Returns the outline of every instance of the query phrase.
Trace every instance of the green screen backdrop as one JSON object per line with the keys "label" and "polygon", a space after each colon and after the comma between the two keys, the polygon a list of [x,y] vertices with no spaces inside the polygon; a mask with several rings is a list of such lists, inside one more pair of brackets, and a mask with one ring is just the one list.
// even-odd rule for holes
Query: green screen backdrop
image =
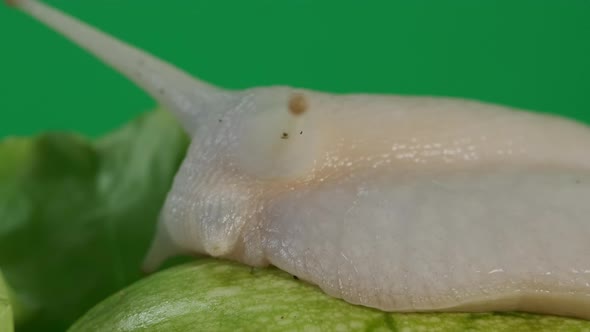
{"label": "green screen backdrop", "polygon": [[[281,0],[45,0],[50,4],[183,68],[190,73],[222,87],[235,88],[282,84],[334,92],[359,92],[454,96],[471,98],[559,114],[590,123],[590,1],[586,0],[480,0]],[[11,135],[29,135],[48,130],[65,130],[81,132],[95,137],[115,128],[141,113],[154,107],[154,102],[125,79],[58,35],[17,11],[0,5],[0,137]]]}

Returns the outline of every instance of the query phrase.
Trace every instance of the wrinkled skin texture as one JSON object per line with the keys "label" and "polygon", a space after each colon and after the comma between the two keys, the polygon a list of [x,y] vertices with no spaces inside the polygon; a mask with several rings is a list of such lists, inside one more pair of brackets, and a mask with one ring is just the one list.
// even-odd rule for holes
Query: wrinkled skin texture
{"label": "wrinkled skin texture", "polygon": [[[320,286],[327,293],[354,303],[391,311],[466,310],[470,311],[519,310],[590,318],[590,263],[581,253],[590,252],[587,198],[590,194],[590,129],[566,120],[472,102],[440,99],[364,96],[333,96],[305,91],[310,110],[293,120],[289,118],[288,100],[301,90],[275,89],[254,90],[239,107],[222,114],[224,121],[196,134],[163,211],[159,236],[149,258],[159,259],[170,253],[195,252],[233,259],[256,266],[274,265]],[[286,121],[271,122],[273,113],[286,114]],[[264,149],[259,146],[265,139],[276,144]],[[280,175],[265,171],[275,165]],[[281,138],[282,131],[290,134],[288,139]]]}

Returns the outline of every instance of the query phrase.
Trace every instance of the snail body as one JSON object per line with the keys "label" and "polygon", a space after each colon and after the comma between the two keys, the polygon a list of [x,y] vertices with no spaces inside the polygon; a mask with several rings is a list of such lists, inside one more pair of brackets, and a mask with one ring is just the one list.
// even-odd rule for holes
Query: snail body
{"label": "snail body", "polygon": [[35,0],[19,0],[11,3],[57,30],[135,82],[178,118],[193,141],[163,207],[154,242],[145,260],[144,269],[153,271],[168,257],[185,252],[235,260],[253,266],[273,265],[316,285],[329,294],[350,302],[389,311],[483,311],[516,310],[590,318],[590,203],[590,128],[574,121],[480,102],[447,98],[372,95],[366,94],[338,95],[284,86],[255,88],[233,92],[209,85],[162,61]]}

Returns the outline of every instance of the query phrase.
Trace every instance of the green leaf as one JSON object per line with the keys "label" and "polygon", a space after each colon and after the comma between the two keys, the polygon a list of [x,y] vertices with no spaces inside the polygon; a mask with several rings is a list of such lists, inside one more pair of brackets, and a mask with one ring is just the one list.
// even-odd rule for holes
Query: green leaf
{"label": "green leaf", "polygon": [[69,332],[90,331],[135,331],[211,331],[411,331],[589,331],[590,322],[573,319],[518,313],[447,314],[401,314],[387,313],[364,307],[352,305],[326,295],[316,287],[295,279],[290,275],[276,269],[254,269],[235,263],[211,259],[202,259],[197,262],[177,267],[155,274],[115,294],[91,310],[70,328]]}
{"label": "green leaf", "polygon": [[73,134],[50,133],[31,139],[22,138],[8,139],[0,143],[0,254],[0,265],[26,315],[16,323],[18,331],[62,331],[101,299],[141,278],[140,264],[151,240],[160,208],[187,147],[188,139],[175,121],[167,113],[159,111],[149,113],[114,133],[94,142]]}
{"label": "green leaf", "polygon": [[0,270],[0,331],[12,332],[14,328],[13,323],[13,315],[10,301],[9,296],[9,291],[2,274]]}

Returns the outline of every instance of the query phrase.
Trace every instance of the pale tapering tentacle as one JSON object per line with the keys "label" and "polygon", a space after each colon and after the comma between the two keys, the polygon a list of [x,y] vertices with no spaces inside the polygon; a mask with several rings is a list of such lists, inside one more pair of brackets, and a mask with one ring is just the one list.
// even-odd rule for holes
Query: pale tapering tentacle
{"label": "pale tapering tentacle", "polygon": [[228,91],[223,90],[192,77],[183,71],[139,49],[127,44],[56,9],[35,0],[10,0],[8,4],[16,7],[62,34],[69,39],[124,75],[144,90],[166,108],[173,112],[190,134],[194,132],[196,126],[201,118],[217,108],[210,106],[220,104],[232,94]]}

